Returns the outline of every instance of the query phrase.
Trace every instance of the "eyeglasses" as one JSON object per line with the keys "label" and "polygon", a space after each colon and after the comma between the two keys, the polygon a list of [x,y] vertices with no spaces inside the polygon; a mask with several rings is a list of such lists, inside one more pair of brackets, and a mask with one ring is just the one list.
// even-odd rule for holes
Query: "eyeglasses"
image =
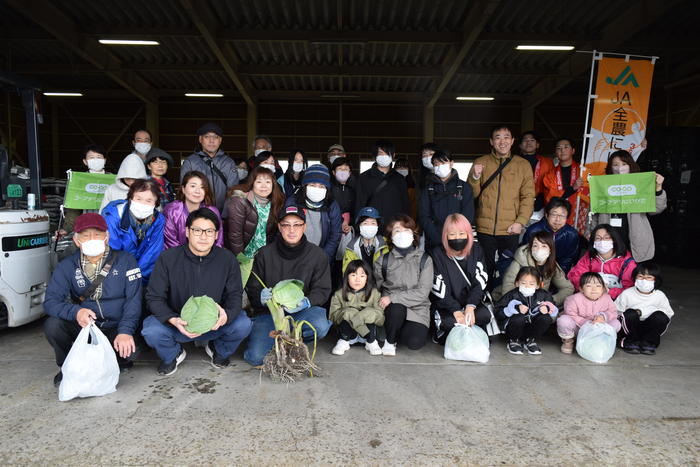
{"label": "eyeglasses", "polygon": [[285,230],[293,230],[300,229],[304,227],[305,223],[299,223],[293,224],[285,223],[281,223],[279,227]]}
{"label": "eyeglasses", "polygon": [[202,236],[203,232],[204,234],[205,232],[207,237],[213,237],[216,235],[217,231],[216,229],[212,229],[190,228],[190,231],[196,236]]}
{"label": "eyeglasses", "polygon": [[567,219],[568,216],[567,215],[557,214],[548,214],[548,217],[554,219],[558,219],[560,220]]}
{"label": "eyeglasses", "polygon": [[217,140],[221,138],[219,135],[213,134],[215,135],[202,135],[203,139],[210,140]]}

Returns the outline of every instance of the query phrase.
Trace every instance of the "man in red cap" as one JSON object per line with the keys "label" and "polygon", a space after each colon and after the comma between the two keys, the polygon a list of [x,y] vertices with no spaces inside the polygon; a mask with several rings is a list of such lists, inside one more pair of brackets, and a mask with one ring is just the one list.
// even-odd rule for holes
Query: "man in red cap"
{"label": "man in red cap", "polygon": [[[141,273],[135,258],[128,253],[110,250],[107,225],[104,218],[96,213],[84,213],[77,218],[74,225],[74,241],[79,251],[61,261],[56,268],[46,291],[44,309],[48,317],[44,324],[44,330],[48,340],[54,350],[57,365],[61,367],[75,339],[82,328],[94,322],[113,343],[120,369],[125,370],[133,366],[133,357],[136,349],[134,337],[141,315]],[[63,377],[60,370],[54,378],[54,383],[57,387]]]}

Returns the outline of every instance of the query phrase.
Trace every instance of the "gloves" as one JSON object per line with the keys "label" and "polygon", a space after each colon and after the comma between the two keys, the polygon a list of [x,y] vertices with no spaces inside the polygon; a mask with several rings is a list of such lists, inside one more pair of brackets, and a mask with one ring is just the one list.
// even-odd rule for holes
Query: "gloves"
{"label": "gloves", "polygon": [[296,308],[292,309],[287,309],[285,310],[286,312],[291,314],[296,313],[310,307],[310,303],[308,299],[309,298],[304,297],[299,303],[299,304]]}
{"label": "gloves", "polygon": [[272,298],[272,288],[265,288],[261,290],[260,296],[260,300],[263,305]]}

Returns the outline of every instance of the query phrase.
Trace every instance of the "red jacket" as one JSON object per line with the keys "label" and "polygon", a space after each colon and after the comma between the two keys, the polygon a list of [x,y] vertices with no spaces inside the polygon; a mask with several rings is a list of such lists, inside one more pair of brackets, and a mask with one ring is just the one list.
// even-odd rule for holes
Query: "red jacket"
{"label": "red jacket", "polygon": [[[623,256],[617,256],[603,262],[599,255],[592,259],[588,253],[584,254],[575,266],[572,268],[567,277],[574,285],[576,292],[580,290],[579,283],[580,277],[586,272],[591,272],[607,274],[621,278],[621,287],[608,287],[608,292],[613,299],[617,298],[623,290],[634,286],[634,280],[632,273],[636,266],[636,262],[632,258],[629,251]],[[623,265],[627,263],[623,270]]]}
{"label": "red jacket", "polygon": [[[549,202],[553,197],[561,197],[565,194],[565,189],[561,173],[561,166],[557,166],[552,170],[544,174],[542,181],[542,191],[544,195],[545,204]],[[567,224],[574,225],[576,206],[576,200],[577,194],[580,194],[581,204],[587,207],[589,204],[589,189],[588,185],[584,183],[583,187],[579,192],[575,192],[567,198],[572,207]],[[571,176],[570,185],[573,185],[576,180],[580,177],[580,165],[574,161],[571,167]]]}

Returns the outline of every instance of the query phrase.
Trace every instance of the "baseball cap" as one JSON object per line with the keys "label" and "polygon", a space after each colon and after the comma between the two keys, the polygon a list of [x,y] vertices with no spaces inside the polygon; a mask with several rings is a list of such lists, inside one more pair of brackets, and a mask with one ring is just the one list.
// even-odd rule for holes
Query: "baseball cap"
{"label": "baseball cap", "polygon": [[278,221],[281,222],[286,216],[290,215],[294,215],[302,219],[305,223],[306,219],[304,210],[296,206],[287,206],[281,210],[278,216]]}
{"label": "baseball cap", "polygon": [[89,228],[94,228],[101,231],[105,232],[108,230],[106,222],[104,218],[100,214],[96,213],[84,213],[77,217],[74,224],[74,232],[80,233]]}

